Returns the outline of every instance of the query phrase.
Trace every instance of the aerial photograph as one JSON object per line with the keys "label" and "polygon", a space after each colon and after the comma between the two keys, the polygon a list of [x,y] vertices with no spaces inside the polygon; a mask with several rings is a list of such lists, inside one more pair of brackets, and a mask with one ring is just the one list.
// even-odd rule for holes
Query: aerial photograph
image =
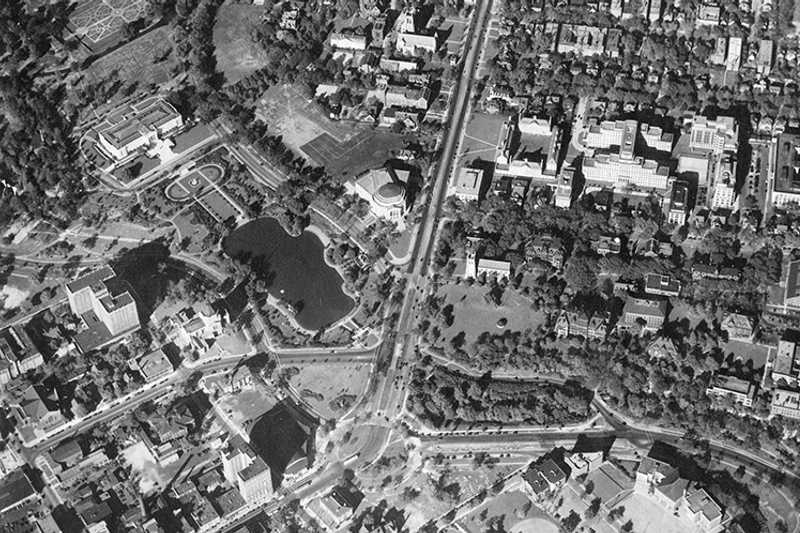
{"label": "aerial photograph", "polygon": [[0,0],[0,533],[800,533],[800,0]]}

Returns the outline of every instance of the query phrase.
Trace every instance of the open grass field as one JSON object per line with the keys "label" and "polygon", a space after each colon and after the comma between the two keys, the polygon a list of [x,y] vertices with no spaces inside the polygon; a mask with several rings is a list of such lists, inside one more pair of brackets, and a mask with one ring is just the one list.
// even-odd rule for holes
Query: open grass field
{"label": "open grass field", "polygon": [[[535,328],[544,321],[545,317],[544,313],[533,310],[527,299],[511,290],[506,290],[503,295],[501,306],[497,307],[485,300],[484,296],[488,292],[489,288],[476,284],[472,286],[451,284],[443,286],[440,294],[445,294],[447,298],[446,305],[453,305],[454,324],[444,330],[442,337],[445,342],[464,331],[465,339],[466,344],[474,342],[481,333],[488,332],[499,334],[505,331],[523,331],[529,328]],[[504,328],[497,327],[497,321],[504,317],[508,322]]]}
{"label": "open grass field", "polygon": [[402,136],[391,132],[368,129],[362,130],[358,134],[343,142],[337,140],[329,134],[323,133],[311,141],[301,146],[301,151],[307,154],[310,158],[326,168],[331,175],[345,177],[356,176],[371,168],[383,165],[387,160],[392,158],[396,152],[403,148]]}
{"label": "open grass field", "polygon": [[252,25],[258,23],[265,8],[260,6],[246,4],[226,3],[218,9],[213,35],[217,64],[229,83],[234,83],[265,65],[264,53],[260,45],[250,38]]}
{"label": "open grass field", "polygon": [[370,365],[361,363],[346,364],[322,363],[315,363],[296,367],[300,371],[289,380],[291,384],[301,396],[308,403],[325,419],[338,419],[347,412],[354,402],[363,391],[369,379]]}
{"label": "open grass field", "polygon": [[726,356],[733,353],[734,358],[742,360],[745,364],[749,361],[752,361],[752,365],[754,369],[763,368],[766,362],[769,351],[769,347],[764,345],[755,344],[748,342],[734,340],[727,343],[723,346],[723,352]]}
{"label": "open grass field", "polygon": [[[556,533],[559,529],[544,512],[534,505],[524,493],[518,490],[514,490],[489,499],[467,516],[458,521],[459,525],[469,533],[481,533],[487,529],[487,522],[480,520],[480,515],[485,509],[487,512],[487,518],[502,517],[503,531],[526,533],[531,532]],[[534,524],[540,528],[536,529],[529,528]]]}
{"label": "open grass field", "polygon": [[461,164],[465,164],[477,159],[481,159],[485,161],[494,161],[497,147],[500,143],[505,117],[501,115],[494,115],[482,113],[473,113],[469,118],[459,156]]}
{"label": "open grass field", "polygon": [[324,133],[328,133],[332,138],[342,141],[348,140],[357,133],[349,124],[330,120],[315,102],[302,94],[293,85],[278,85],[270,88],[263,94],[256,112],[268,124],[273,128],[273,132],[281,135],[285,144],[294,151],[300,151],[300,147]]}
{"label": "open grass field", "polygon": [[330,120],[316,103],[299,93],[297,89],[289,85],[271,87],[260,100],[257,115],[273,128],[273,133],[281,135],[285,144],[295,152],[308,158],[310,164],[322,165],[334,176],[347,177],[357,175],[368,169],[381,165],[403,146],[402,136],[397,134],[347,122]]}
{"label": "open grass field", "polygon": [[188,239],[189,244],[185,251],[192,254],[202,252],[204,248],[203,244],[205,239],[210,233],[206,226],[199,220],[191,209],[185,209],[174,217],[173,222],[179,233],[179,240]]}
{"label": "open grass field", "polygon": [[82,38],[84,42],[94,53],[98,53],[120,42],[124,37],[124,28],[127,24],[142,18],[146,19],[148,0],[84,0],[78,2],[69,19],[69,25],[74,34]]}
{"label": "open grass field", "polygon": [[172,53],[173,44],[167,27],[162,26],[147,33],[93,62],[85,72],[87,76],[95,81],[102,81],[108,79],[114,71],[123,82],[136,82],[141,88],[150,84],[160,85],[173,78],[171,72],[177,63]]}

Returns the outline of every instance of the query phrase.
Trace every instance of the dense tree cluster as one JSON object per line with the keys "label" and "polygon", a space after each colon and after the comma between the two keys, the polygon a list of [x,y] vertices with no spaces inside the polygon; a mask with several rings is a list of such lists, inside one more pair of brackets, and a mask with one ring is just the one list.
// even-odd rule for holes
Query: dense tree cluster
{"label": "dense tree cluster", "polygon": [[51,76],[46,82],[38,78],[42,75],[43,61],[55,58],[52,39],[63,32],[66,22],[66,2],[44,5],[34,11],[29,11],[22,0],[7,0],[0,5],[0,105],[3,111],[0,117],[0,223],[4,223],[23,213],[65,221],[74,215],[81,187],[77,152],[71,134],[72,126],[69,118],[62,115],[59,104],[63,97],[60,86]]}
{"label": "dense tree cluster", "polygon": [[[499,54],[495,57],[491,82],[511,87],[517,95],[546,94],[601,97],[611,101],[662,106],[673,113],[710,106],[728,108],[738,104],[754,113],[774,117],[779,114],[785,118],[800,116],[800,95],[796,87],[784,89],[779,95],[754,87],[757,74],[754,69],[742,69],[737,84],[724,83],[717,67],[709,61],[717,37],[747,37],[781,39],[789,34],[793,0],[784,0],[768,14],[760,16],[762,24],[754,28],[751,37],[752,14],[745,12],[733,1],[720,2],[724,23],[714,27],[694,27],[697,8],[692,3],[666,7],[663,20],[654,22],[638,16],[625,20],[617,20],[606,12],[588,12],[584,9],[562,4],[555,6],[548,4],[542,11],[535,7],[535,2],[511,0],[505,10],[508,30],[499,40]],[[589,57],[568,53],[551,52],[555,48],[554,35],[543,30],[544,23],[576,23],[612,28],[620,34],[616,46]],[[798,76],[797,64],[778,60],[772,73],[793,81]]]}
{"label": "dense tree cluster", "polygon": [[575,382],[558,385],[547,383],[533,385],[487,379],[476,379],[448,371],[438,366],[427,367],[421,366],[414,369],[409,388],[409,410],[438,427],[456,421],[471,423],[496,422],[503,423],[518,423],[522,422],[540,425],[566,424],[583,420],[587,417],[592,393]]}

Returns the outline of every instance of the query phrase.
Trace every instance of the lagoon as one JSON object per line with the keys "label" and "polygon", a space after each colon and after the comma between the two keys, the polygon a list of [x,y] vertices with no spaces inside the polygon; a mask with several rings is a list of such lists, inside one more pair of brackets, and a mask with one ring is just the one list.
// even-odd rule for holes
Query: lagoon
{"label": "lagoon", "polygon": [[342,289],[343,279],[335,269],[325,263],[323,245],[318,236],[305,230],[299,237],[293,237],[284,230],[275,218],[261,218],[247,223],[231,232],[223,241],[223,249],[230,256],[236,258],[248,258],[255,271],[267,280],[270,294],[291,303],[298,311],[295,318],[302,327],[313,330],[328,326],[345,316],[354,307],[354,302]]}

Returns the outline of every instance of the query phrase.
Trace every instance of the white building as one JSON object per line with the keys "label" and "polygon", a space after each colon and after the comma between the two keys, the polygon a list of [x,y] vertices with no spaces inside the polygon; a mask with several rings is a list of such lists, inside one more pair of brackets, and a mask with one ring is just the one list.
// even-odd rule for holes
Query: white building
{"label": "white building", "polygon": [[481,169],[465,167],[461,167],[456,177],[453,193],[456,197],[464,201],[477,201],[479,198],[483,181],[484,171]]}
{"label": "white building", "polygon": [[739,130],[734,118],[727,116],[720,116],[713,120],[707,118],[702,116],[696,115],[692,120],[690,134],[690,148],[694,150],[708,150],[720,155],[724,151],[736,152],[738,148],[738,138]]}
{"label": "white building", "polygon": [[552,125],[550,119],[531,117],[520,117],[508,121],[504,124],[505,132],[503,143],[498,149],[498,154],[495,161],[495,176],[501,177],[524,178],[556,187],[557,178],[557,160],[560,147],[561,130],[557,127]]}
{"label": "white building", "polygon": [[770,407],[770,415],[774,417],[778,415],[794,419],[800,419],[800,392],[792,391],[779,388],[773,389],[772,399]]}
{"label": "white building", "polygon": [[330,43],[333,48],[344,50],[351,50],[362,51],[366,49],[367,41],[365,36],[352,34],[340,33],[332,33],[330,37]]}
{"label": "white building", "polygon": [[409,56],[417,56],[426,53],[435,53],[437,49],[437,43],[436,36],[430,35],[424,35],[412,33],[401,33],[397,36],[395,49],[398,54]]}
{"label": "white building", "polygon": [[230,438],[220,453],[224,475],[227,481],[237,487],[243,499],[249,504],[260,502],[265,500],[272,495],[273,491],[270,468],[240,436],[236,435]]}
{"label": "white building", "polygon": [[167,137],[183,126],[183,121],[181,116],[172,105],[157,97],[152,97],[136,104],[127,106],[110,114],[96,129],[99,147],[113,159],[119,162],[138,152]]}
{"label": "white building", "polygon": [[727,398],[746,407],[751,407],[755,396],[755,388],[753,384],[748,381],[742,380],[734,377],[717,374],[713,376],[706,391],[706,395],[718,398]]}
{"label": "white building", "polygon": [[73,313],[81,317],[85,327],[76,334],[74,340],[80,350],[84,353],[107,345],[126,334],[131,333],[140,327],[138,312],[136,303],[128,291],[112,295],[107,284],[116,274],[111,267],[106,266],[68,283],[65,287],[70,307]]}
{"label": "white building", "polygon": [[386,168],[380,168],[369,171],[356,179],[345,183],[345,188],[347,192],[358,196],[369,203],[370,210],[374,216],[388,220],[404,227],[404,219],[407,209],[405,190],[406,183],[409,175],[408,171]]}

